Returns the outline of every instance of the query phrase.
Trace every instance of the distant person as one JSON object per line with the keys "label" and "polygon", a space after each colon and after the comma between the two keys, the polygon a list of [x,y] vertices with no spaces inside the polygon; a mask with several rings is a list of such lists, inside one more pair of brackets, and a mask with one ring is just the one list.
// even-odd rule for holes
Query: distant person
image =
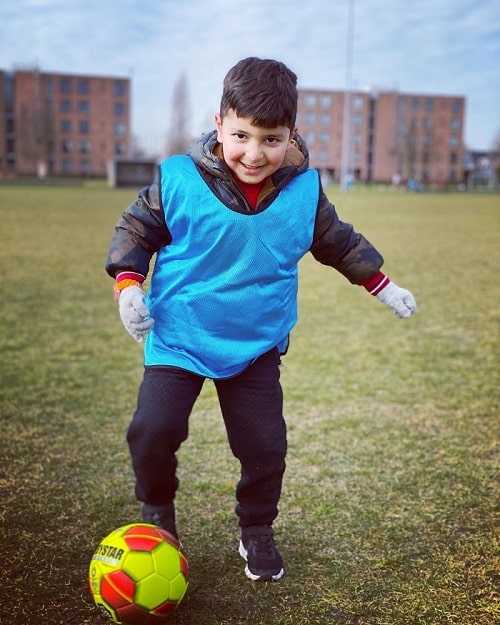
{"label": "distant person", "polygon": [[[278,513],[287,444],[279,366],[297,318],[297,262],[309,251],[320,262],[336,269],[355,285],[360,285],[395,312],[398,317],[409,317],[417,310],[413,294],[395,284],[379,270],[384,262],[379,252],[349,224],[341,221],[322,189],[317,171],[309,168],[308,153],[295,125],[297,106],[296,75],[281,62],[248,57],[235,65],[224,79],[220,110],[215,116],[216,129],[200,138],[190,149],[187,156],[173,156],[160,163],[158,180],[143,190],[117,222],[105,270],[115,279],[120,315],[127,331],[144,346],[145,369],[135,413],[127,434],[136,481],[136,496],[142,503],[142,518],[177,535],[174,500],[178,488],[176,452],[188,436],[188,419],[206,378],[214,380],[231,450],[241,464],[241,475],[236,488],[236,512],[241,530],[239,552],[246,562],[245,573],[251,580],[279,580],[284,573],[283,562],[274,542],[272,525]],[[153,255],[157,256],[146,296],[142,288]]]}
{"label": "distant person", "polygon": [[47,177],[47,165],[45,161],[40,159],[37,163],[37,177],[40,183],[41,182],[45,182]]}

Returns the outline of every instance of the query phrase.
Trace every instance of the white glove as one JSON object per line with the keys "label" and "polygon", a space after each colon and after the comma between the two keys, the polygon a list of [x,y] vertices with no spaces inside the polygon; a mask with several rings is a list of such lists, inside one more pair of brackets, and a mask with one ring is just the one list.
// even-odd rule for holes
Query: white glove
{"label": "white glove", "polygon": [[416,311],[417,307],[416,300],[411,292],[398,286],[392,282],[389,282],[376,296],[378,300],[393,309],[395,315],[401,318],[408,318]]}
{"label": "white glove", "polygon": [[119,311],[122,322],[128,332],[137,342],[142,343],[147,335],[150,331],[154,321],[150,316],[150,312],[145,303],[145,295],[142,289],[138,286],[128,286],[121,291],[119,295]]}

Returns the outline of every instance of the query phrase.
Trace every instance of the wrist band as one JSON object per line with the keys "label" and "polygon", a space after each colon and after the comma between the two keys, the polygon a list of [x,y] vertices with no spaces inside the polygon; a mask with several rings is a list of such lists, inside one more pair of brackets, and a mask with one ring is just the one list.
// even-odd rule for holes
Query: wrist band
{"label": "wrist band", "polygon": [[361,284],[371,295],[375,296],[384,288],[390,283],[390,279],[386,276],[380,271],[379,271],[368,280]]}
{"label": "wrist band", "polygon": [[124,289],[130,286],[138,286],[142,288],[140,282],[136,280],[130,279],[122,279],[122,280],[115,282],[113,290],[114,290],[114,294],[115,300],[118,300],[120,292]]}
{"label": "wrist band", "polygon": [[121,282],[123,280],[136,280],[140,283],[142,283],[145,279],[145,277],[141,274],[137,272],[131,271],[123,271],[118,273],[115,277],[117,282]]}
{"label": "wrist band", "polygon": [[119,281],[115,283],[115,286],[116,290],[120,292],[122,290],[130,286],[140,286],[141,284],[139,281],[131,279],[125,279]]}

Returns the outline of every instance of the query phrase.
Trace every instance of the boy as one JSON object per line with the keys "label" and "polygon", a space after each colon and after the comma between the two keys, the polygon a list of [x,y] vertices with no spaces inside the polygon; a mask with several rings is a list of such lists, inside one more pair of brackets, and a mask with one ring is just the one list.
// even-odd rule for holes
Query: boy
{"label": "boy", "polygon": [[[278,513],[287,444],[279,374],[280,357],[287,349],[289,334],[296,321],[297,263],[309,250],[320,263],[334,267],[352,283],[362,285],[401,317],[409,317],[417,308],[412,294],[391,282],[380,270],[383,260],[377,250],[349,224],[341,222],[322,190],[317,172],[308,168],[307,149],[296,131],[297,90],[295,74],[279,61],[244,58],[229,71],[224,81],[220,110],[216,115],[216,130],[200,138],[185,156],[174,156],[161,163],[158,182],[145,189],[117,223],[105,269],[114,278],[121,319],[127,330],[139,342],[145,341],[145,367],[136,409],[127,434],[136,481],[136,496],[142,503],[142,518],[176,534],[174,499],[178,485],[176,452],[187,437],[189,414],[206,378],[214,380],[231,450],[242,466],[236,492],[240,532],[239,554],[244,558],[246,575],[253,580],[270,581],[280,579],[284,572],[282,559],[274,544],[272,524]],[[146,301],[141,287],[155,252],[157,256]]]}

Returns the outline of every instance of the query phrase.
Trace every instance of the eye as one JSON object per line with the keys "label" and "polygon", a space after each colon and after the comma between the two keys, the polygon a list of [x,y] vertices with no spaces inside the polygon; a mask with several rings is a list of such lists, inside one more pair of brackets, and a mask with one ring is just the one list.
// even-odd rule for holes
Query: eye
{"label": "eye", "polygon": [[235,132],[233,135],[236,139],[241,141],[246,139],[246,135],[243,133],[239,132]]}
{"label": "eye", "polygon": [[266,142],[270,145],[275,145],[279,143],[280,143],[280,138],[272,136],[266,138]]}

